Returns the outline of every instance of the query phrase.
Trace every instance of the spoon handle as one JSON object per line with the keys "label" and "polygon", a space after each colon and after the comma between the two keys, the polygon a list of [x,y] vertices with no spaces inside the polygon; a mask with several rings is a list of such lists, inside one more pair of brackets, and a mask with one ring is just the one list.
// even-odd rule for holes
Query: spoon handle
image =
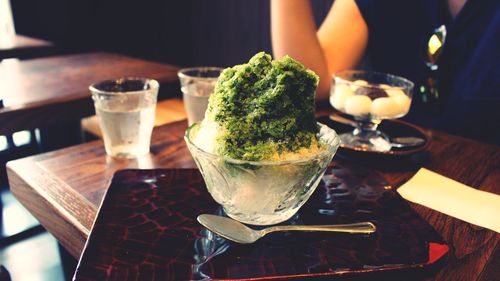
{"label": "spoon handle", "polygon": [[271,227],[261,230],[263,235],[273,232],[280,231],[316,231],[333,232],[356,233],[368,234],[376,232],[376,227],[373,223],[369,222],[360,222],[358,223],[345,224],[327,225],[295,225],[275,226]]}

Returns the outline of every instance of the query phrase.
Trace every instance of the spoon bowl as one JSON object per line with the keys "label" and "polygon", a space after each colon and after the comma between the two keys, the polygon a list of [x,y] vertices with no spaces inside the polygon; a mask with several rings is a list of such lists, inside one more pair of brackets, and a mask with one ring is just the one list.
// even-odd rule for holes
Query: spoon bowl
{"label": "spoon bowl", "polygon": [[229,240],[243,244],[249,244],[254,242],[271,232],[286,231],[315,231],[338,232],[349,233],[370,234],[376,232],[376,226],[370,222],[363,222],[348,224],[326,225],[294,225],[274,226],[258,230],[254,230],[235,220],[225,217],[207,214],[202,214],[197,217],[198,222],[213,232]]}

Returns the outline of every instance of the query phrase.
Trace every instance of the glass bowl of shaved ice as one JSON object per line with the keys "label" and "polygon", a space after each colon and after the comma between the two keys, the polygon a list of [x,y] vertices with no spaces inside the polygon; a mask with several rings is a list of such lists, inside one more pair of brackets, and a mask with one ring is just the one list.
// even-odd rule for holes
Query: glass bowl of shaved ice
{"label": "glass bowl of shaved ice", "polygon": [[226,214],[230,217],[244,223],[256,225],[268,225],[280,223],[292,217],[308,199],[317,187],[328,165],[331,161],[340,143],[339,139],[335,131],[324,125],[319,125],[321,128],[318,134],[319,146],[311,149],[306,149],[295,155],[289,155],[290,159],[278,160],[247,161],[230,158],[205,151],[193,142],[193,138],[200,133],[199,124],[195,124],[186,131],[186,142],[193,157],[204,178],[208,190],[215,201],[222,206]]}
{"label": "glass bowl of shaved ice", "polygon": [[318,79],[316,74],[288,56],[273,61],[271,56],[262,52],[255,55],[248,63],[225,69],[221,74],[209,101],[204,120],[189,127],[185,135],[185,141],[205,181],[208,190],[215,201],[221,205],[228,216],[241,222],[256,225],[268,225],[280,223],[292,217],[314,192],[340,144],[340,139],[334,130],[316,122],[314,100]]}

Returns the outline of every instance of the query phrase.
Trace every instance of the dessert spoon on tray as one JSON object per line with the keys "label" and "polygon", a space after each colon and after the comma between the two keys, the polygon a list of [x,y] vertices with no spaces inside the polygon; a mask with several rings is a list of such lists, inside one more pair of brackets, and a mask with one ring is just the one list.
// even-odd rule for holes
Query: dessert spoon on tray
{"label": "dessert spoon on tray", "polygon": [[203,214],[197,217],[199,223],[215,233],[229,240],[243,244],[248,244],[256,242],[256,241],[269,233],[283,231],[313,231],[334,232],[338,232],[356,234],[370,234],[376,232],[376,226],[370,222],[362,222],[346,224],[326,225],[285,225],[273,226],[259,230],[254,230],[235,220],[230,218],[215,215]]}

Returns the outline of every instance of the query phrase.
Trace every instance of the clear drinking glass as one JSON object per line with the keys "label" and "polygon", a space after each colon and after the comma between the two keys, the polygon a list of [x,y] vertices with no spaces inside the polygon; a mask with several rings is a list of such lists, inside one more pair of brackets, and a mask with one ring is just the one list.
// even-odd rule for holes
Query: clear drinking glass
{"label": "clear drinking glass", "polygon": [[135,158],[149,153],[151,136],[154,125],[157,95],[159,88],[159,84],[156,80],[144,78],[127,77],[111,80],[102,81],[89,86],[91,92],[99,122],[103,136],[106,153],[111,156],[125,158]]}
{"label": "clear drinking glass", "polygon": [[183,94],[183,100],[188,118],[188,124],[191,125],[196,122],[199,122],[203,120],[208,103],[209,96],[212,94],[218,78],[223,69],[218,67],[195,67],[182,69],[178,73],[181,85],[181,90]]}
{"label": "clear drinking glass", "polygon": [[196,145],[192,140],[199,127],[198,122],[186,130],[185,141],[198,167],[204,178],[208,191],[217,203],[221,205],[228,216],[241,222],[256,225],[269,225],[282,222],[292,217],[307,200],[317,187],[327,167],[338,148],[340,141],[334,130],[320,124],[319,140],[326,148],[319,153],[305,156],[297,160],[275,161],[247,161],[230,158],[206,152]]}
{"label": "clear drinking glass", "polygon": [[411,103],[414,84],[405,78],[389,74],[366,71],[343,71],[338,73],[334,74],[330,95],[330,103],[336,109],[344,113],[351,115],[357,121],[357,125],[352,132],[340,135],[341,142],[352,147],[376,151],[387,151],[391,149],[390,139],[382,132],[376,129],[383,119],[393,119],[402,117],[408,113]]}

